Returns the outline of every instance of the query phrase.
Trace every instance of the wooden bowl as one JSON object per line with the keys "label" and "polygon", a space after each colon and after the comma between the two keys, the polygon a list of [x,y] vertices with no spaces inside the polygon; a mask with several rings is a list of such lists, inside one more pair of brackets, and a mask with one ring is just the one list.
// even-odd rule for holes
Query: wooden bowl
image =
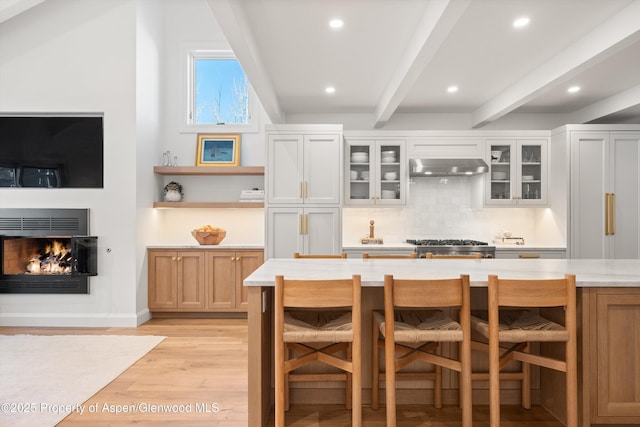
{"label": "wooden bowl", "polygon": [[220,243],[224,239],[227,231],[223,230],[208,232],[193,230],[192,233],[193,237],[202,245],[216,245]]}

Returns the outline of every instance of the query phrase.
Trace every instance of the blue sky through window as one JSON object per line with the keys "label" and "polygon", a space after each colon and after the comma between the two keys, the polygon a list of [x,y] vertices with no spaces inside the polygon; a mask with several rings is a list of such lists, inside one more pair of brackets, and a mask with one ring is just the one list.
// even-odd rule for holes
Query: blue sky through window
{"label": "blue sky through window", "polygon": [[245,124],[249,123],[248,98],[248,84],[245,73],[236,59],[195,59],[195,124]]}

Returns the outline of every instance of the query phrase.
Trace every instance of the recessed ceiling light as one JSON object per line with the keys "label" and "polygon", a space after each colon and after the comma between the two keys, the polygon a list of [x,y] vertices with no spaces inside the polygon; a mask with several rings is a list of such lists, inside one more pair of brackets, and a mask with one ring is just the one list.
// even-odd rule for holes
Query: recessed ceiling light
{"label": "recessed ceiling light", "polygon": [[516,28],[522,28],[527,26],[530,22],[530,18],[525,16],[526,17],[521,17],[514,20],[513,22],[513,26]]}
{"label": "recessed ceiling light", "polygon": [[569,93],[576,93],[580,91],[580,87],[578,86],[572,86],[567,89],[568,94]]}
{"label": "recessed ceiling light", "polygon": [[452,85],[447,88],[447,92],[450,93],[456,93],[458,90],[459,89],[458,86]]}
{"label": "recessed ceiling light", "polygon": [[337,18],[329,21],[329,25],[331,28],[338,29],[343,27],[344,23],[342,19]]}
{"label": "recessed ceiling light", "polygon": [[325,88],[325,92],[329,94],[331,94],[335,93],[336,88],[332,86],[328,86]]}

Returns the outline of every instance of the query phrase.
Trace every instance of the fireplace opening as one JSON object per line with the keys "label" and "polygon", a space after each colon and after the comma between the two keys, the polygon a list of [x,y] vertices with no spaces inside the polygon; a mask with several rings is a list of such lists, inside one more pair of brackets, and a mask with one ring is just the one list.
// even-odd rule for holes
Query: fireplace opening
{"label": "fireplace opening", "polygon": [[6,255],[2,258],[4,263],[2,270],[5,274],[72,274],[72,263],[73,259],[71,249],[71,238],[40,238],[18,237],[4,239],[2,252]]}
{"label": "fireplace opening", "polygon": [[84,235],[88,230],[88,210],[77,209],[26,209],[22,210],[0,209],[0,293],[88,293],[88,277],[97,275],[97,237]]}

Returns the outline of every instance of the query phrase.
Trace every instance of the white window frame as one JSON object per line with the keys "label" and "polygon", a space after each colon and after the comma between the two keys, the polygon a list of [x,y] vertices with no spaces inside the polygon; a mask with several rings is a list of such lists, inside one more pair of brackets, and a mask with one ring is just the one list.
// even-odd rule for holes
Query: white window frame
{"label": "white window frame", "polygon": [[258,110],[259,106],[256,94],[249,81],[248,86],[248,94],[249,124],[194,124],[195,96],[195,61],[199,59],[237,59],[234,53],[228,46],[207,42],[201,43],[183,43],[180,47],[180,113],[179,128],[181,133],[205,133],[212,132],[249,133],[257,133],[259,128],[258,119],[259,115]]}

